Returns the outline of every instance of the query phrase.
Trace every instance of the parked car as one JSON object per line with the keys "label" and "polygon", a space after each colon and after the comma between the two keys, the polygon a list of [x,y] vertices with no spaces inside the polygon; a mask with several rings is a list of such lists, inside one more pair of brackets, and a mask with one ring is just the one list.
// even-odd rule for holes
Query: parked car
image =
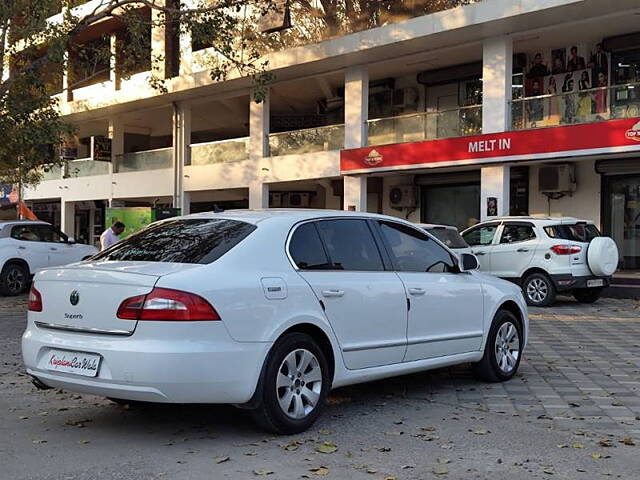
{"label": "parked car", "polygon": [[186,403],[232,403],[251,410],[259,424],[278,433],[302,432],[318,418],[331,388],[461,363],[474,363],[476,374],[489,381],[506,381],[516,373],[528,335],[527,306],[517,285],[477,272],[477,259],[468,253],[459,258],[424,231],[401,219],[366,213],[302,210],[265,210],[199,214],[159,221],[86,262],[38,271],[31,290],[27,328],[21,341],[24,363],[35,384],[127,400]]}
{"label": "parked car", "polygon": [[462,236],[479,258],[480,270],[513,281],[521,286],[527,303],[533,306],[547,306],[553,303],[558,292],[570,292],[580,303],[593,303],[598,299],[603,289],[610,284],[612,275],[618,266],[618,252],[616,244],[611,238],[602,236],[593,222],[573,218],[507,217],[481,223],[462,232]]}
{"label": "parked car", "polygon": [[97,253],[97,249],[92,246],[79,244],[49,223],[38,221],[21,221],[17,220],[0,222],[0,263],[2,267],[0,274],[0,293],[9,296],[18,295],[26,291],[32,276],[39,269],[52,266],[63,265],[80,261]]}
{"label": "parked car", "polygon": [[452,250],[459,255],[463,253],[472,253],[470,246],[465,241],[460,234],[457,228],[453,226],[432,224],[418,224],[418,226],[431,234]]}

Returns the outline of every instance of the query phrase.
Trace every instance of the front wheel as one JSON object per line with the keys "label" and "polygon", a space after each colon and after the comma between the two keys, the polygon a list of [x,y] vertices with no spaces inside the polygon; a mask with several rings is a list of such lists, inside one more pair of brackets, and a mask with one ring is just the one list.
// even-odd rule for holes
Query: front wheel
{"label": "front wheel", "polygon": [[308,429],[322,413],[330,386],[329,367],[324,353],[310,336],[302,333],[289,333],[277,341],[269,355],[264,374],[261,406],[253,412],[254,418],[259,425],[269,431],[280,434],[293,434],[302,432]]}
{"label": "front wheel", "polygon": [[523,333],[521,323],[512,312],[501,310],[496,313],[489,333],[482,359],[474,365],[474,373],[482,379],[489,382],[502,382],[511,379],[517,372],[522,357]]}
{"label": "front wheel", "polygon": [[602,292],[602,288],[586,288],[584,289],[577,289],[572,292],[574,297],[578,302],[587,304],[591,304],[597,301],[600,297]]}
{"label": "front wheel", "polygon": [[527,276],[522,283],[523,294],[528,305],[532,306],[543,307],[549,306],[555,301],[556,291],[555,287],[549,276],[543,273],[534,273]]}

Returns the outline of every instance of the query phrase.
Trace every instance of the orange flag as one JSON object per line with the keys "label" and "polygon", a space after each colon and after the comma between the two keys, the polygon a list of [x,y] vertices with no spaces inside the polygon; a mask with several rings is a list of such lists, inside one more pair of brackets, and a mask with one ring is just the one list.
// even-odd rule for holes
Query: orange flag
{"label": "orange flag", "polygon": [[32,212],[22,200],[18,204],[18,212],[20,217],[23,218],[30,220],[38,220],[37,216]]}

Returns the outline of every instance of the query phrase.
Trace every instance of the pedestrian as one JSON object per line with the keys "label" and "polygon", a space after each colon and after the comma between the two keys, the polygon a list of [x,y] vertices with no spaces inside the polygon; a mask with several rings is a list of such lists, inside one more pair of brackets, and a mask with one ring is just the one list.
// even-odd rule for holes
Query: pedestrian
{"label": "pedestrian", "polygon": [[119,221],[117,221],[109,228],[104,231],[100,236],[101,250],[105,250],[111,246],[119,242],[119,235],[121,235],[125,229],[125,224]]}

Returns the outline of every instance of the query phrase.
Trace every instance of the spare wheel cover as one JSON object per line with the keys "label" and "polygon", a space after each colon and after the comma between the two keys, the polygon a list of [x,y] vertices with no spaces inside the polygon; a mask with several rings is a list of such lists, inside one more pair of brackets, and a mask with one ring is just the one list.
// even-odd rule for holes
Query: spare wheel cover
{"label": "spare wheel cover", "polygon": [[611,237],[596,237],[590,242],[587,253],[588,265],[594,275],[599,276],[611,276],[617,269],[619,257],[617,246]]}

